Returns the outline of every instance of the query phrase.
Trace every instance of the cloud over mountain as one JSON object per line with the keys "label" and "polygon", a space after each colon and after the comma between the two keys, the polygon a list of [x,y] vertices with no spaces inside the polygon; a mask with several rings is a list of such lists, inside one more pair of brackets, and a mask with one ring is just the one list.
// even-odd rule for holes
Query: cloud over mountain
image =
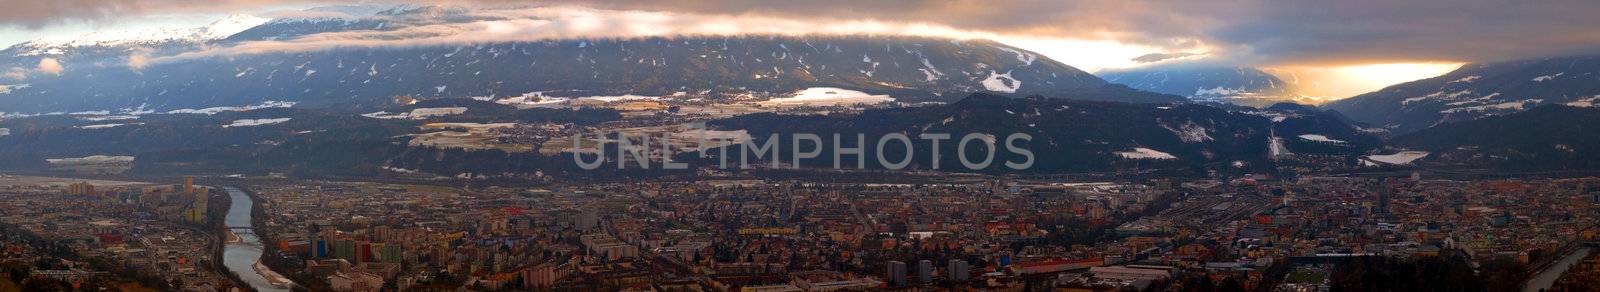
{"label": "cloud over mountain", "polygon": [[[1081,39],[1107,39],[1174,52],[1201,49],[1223,51],[1237,63],[1254,64],[1360,63],[1422,61],[1486,61],[1600,50],[1600,19],[1590,14],[1600,9],[1600,2],[1580,0],[1531,1],[1464,0],[1381,1],[1377,0],[1288,2],[1257,0],[1224,1],[1066,1],[1022,0],[1001,2],[968,0],[861,1],[627,1],[513,1],[463,0],[422,2],[394,0],[374,2],[388,4],[433,4],[514,7],[588,7],[632,17],[565,15],[594,21],[571,23],[500,19],[467,27],[429,27],[424,29],[449,31],[491,29],[491,36],[515,34],[519,37],[556,37],[595,34],[614,36],[778,31],[888,33],[908,30],[917,35],[928,35],[927,30],[945,30],[972,34]],[[212,0],[63,0],[55,1],[14,1],[0,15],[0,25],[35,27],[64,22],[101,20],[131,15],[192,12],[207,13],[299,5],[331,4],[323,1]],[[361,40],[355,35],[338,35],[315,40],[315,45],[338,46]],[[468,36],[429,35],[426,41],[478,41]],[[696,18],[711,18],[715,21],[684,21]],[[440,31],[410,31],[426,35]],[[395,35],[370,35],[381,39]]]}

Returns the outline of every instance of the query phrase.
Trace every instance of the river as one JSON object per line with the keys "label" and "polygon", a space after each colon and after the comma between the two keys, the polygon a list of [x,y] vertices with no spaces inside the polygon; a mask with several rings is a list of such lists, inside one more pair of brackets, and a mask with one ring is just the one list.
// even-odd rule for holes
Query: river
{"label": "river", "polygon": [[263,254],[263,245],[258,237],[253,233],[252,222],[253,201],[248,195],[234,187],[224,187],[230,197],[230,206],[224,222],[232,234],[224,248],[223,256],[224,266],[236,275],[255,291],[291,291],[286,287],[291,287],[293,283],[260,265],[259,261]]}
{"label": "river", "polygon": [[1560,260],[1533,277],[1525,284],[1522,291],[1529,292],[1536,292],[1550,288],[1563,273],[1589,255],[1592,249],[1587,247],[1583,247],[1567,254]]}

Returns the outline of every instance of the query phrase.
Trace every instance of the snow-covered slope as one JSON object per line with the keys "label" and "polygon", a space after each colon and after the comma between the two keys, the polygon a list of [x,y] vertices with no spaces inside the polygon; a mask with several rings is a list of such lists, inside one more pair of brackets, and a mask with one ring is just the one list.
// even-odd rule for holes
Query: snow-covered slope
{"label": "snow-covered slope", "polygon": [[1258,107],[1262,107],[1280,102],[1317,103],[1294,93],[1290,84],[1269,73],[1255,68],[1187,65],[1170,65],[1134,69],[1102,71],[1095,73],[1110,82],[1127,85],[1137,89],[1184,96],[1196,101],[1227,103]]}
{"label": "snow-covered slope", "polygon": [[245,14],[234,14],[200,27],[155,27],[127,30],[111,29],[91,32],[86,34],[48,37],[18,44],[7,50],[13,56],[57,56],[70,54],[80,48],[89,47],[123,47],[130,48],[168,43],[185,43],[196,44],[223,39],[267,22],[272,19]]}
{"label": "snow-covered slope", "polygon": [[[1024,50],[991,41],[912,37],[862,36],[778,36],[752,35],[651,38],[479,42],[397,47],[355,47],[299,52],[250,54],[170,60],[136,68],[115,65],[131,63],[142,54],[153,57],[168,56],[191,48],[184,45],[171,45],[146,54],[144,46],[119,46],[56,56],[0,56],[0,67],[33,67],[47,57],[65,67],[55,74],[32,74],[25,80],[0,80],[10,91],[1,95],[0,112],[38,113],[59,111],[118,110],[144,106],[153,110],[253,105],[266,101],[298,101],[304,106],[333,106],[373,112],[400,95],[421,98],[474,97],[501,99],[534,94],[551,97],[602,96],[676,96],[711,99],[788,94],[812,87],[827,87],[890,96],[899,101],[953,101],[969,92],[1002,92],[1007,94],[1139,102],[1170,102],[1179,97],[1143,92],[1109,83],[1083,71]],[[224,38],[193,46],[220,46],[251,41],[298,38],[313,34],[346,31],[384,31],[440,21],[455,21],[469,14],[449,8],[432,7],[378,11],[381,17],[317,17],[272,20]],[[231,31],[257,21],[228,21],[190,33]]]}
{"label": "snow-covered slope", "polygon": [[1397,133],[1407,133],[1447,123],[1471,120],[1523,111],[1542,105],[1557,104],[1580,106],[1592,106],[1594,101],[1600,100],[1600,56],[1568,57],[1467,65],[1457,70],[1438,77],[1404,83],[1329,104],[1327,108],[1338,111],[1356,120],[1391,129]]}

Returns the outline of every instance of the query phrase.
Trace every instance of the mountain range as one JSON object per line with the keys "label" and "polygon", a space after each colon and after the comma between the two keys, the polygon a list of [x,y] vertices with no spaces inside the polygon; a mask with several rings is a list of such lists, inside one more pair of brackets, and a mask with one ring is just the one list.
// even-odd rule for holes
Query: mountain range
{"label": "mountain range", "polygon": [[1395,138],[1393,144],[1402,147],[1433,152],[1426,160],[1438,164],[1497,169],[1545,171],[1552,170],[1585,170],[1600,169],[1600,109],[1589,107],[1576,107],[1556,104],[1541,106],[1521,112],[1487,117],[1481,119],[1444,124]]}
{"label": "mountain range", "polygon": [[[486,101],[460,98],[430,100],[386,109],[393,112],[434,108],[464,107],[463,114],[431,116],[418,119],[377,118],[322,109],[269,107],[198,113],[148,114],[136,118],[94,115],[33,116],[0,121],[8,134],[0,137],[0,156],[8,169],[39,169],[51,166],[45,160],[103,155],[136,157],[135,170],[150,172],[228,171],[254,173],[277,172],[300,174],[381,175],[400,170],[446,175],[550,172],[575,170],[569,154],[464,149],[416,144],[417,136],[438,134],[429,125],[514,122],[595,125],[621,119],[617,112],[600,109],[521,109]],[[985,133],[1001,137],[1017,132],[1033,135],[1023,146],[1038,154],[1036,165],[1025,172],[1040,173],[1128,170],[1173,170],[1191,174],[1212,170],[1235,172],[1270,169],[1273,138],[1287,137],[1289,152],[1359,155],[1377,146],[1377,138],[1327,112],[1279,110],[1241,112],[1194,104],[1180,105],[1144,104],[1031,97],[1022,99],[980,92],[950,104],[865,110],[859,114],[795,115],[759,113],[712,120],[707,123],[720,131],[742,132],[761,139],[773,134],[814,133],[864,134],[876,138],[888,133],[905,133],[913,138],[922,133]],[[954,141],[946,141],[942,170],[988,172],[998,169],[961,169],[954,159]],[[914,169],[930,169],[931,147],[918,145]],[[994,161],[1020,161],[1019,157],[999,152]],[[874,149],[866,152],[870,162],[878,155]],[[827,134],[823,143],[834,142]]]}
{"label": "mountain range", "polygon": [[1193,101],[1262,107],[1281,102],[1304,102],[1294,93],[1292,84],[1262,70],[1249,67],[1240,67],[1180,64],[1176,65],[1153,66],[1130,69],[1112,69],[1095,73],[1110,82],[1127,85],[1136,89],[1154,92],[1184,96]]}
{"label": "mountain range", "polygon": [[[1022,144],[1039,155],[1035,172],[1073,172],[1136,169],[1176,168],[1194,170],[1208,169],[1239,172],[1270,169],[1273,139],[1285,137],[1293,142],[1286,146],[1291,152],[1352,155],[1364,153],[1380,144],[1378,138],[1346,122],[1335,114],[1312,109],[1305,111],[1236,111],[1195,104],[1169,106],[1041,98],[1014,98],[978,93],[950,105],[869,110],[858,115],[805,117],[801,123],[785,122],[796,117],[767,114],[750,115],[715,121],[711,125],[748,131],[754,138],[776,133],[827,133],[864,134],[868,137],[879,137],[889,133],[903,133],[914,138],[923,133],[985,133],[1002,138],[1011,133],[1029,134],[1033,140]],[[925,168],[932,164],[930,153],[919,152],[915,162]],[[1019,157],[1002,153],[996,156],[996,161],[1022,161]],[[954,157],[957,153],[949,146],[941,149],[943,157]],[[824,144],[832,143],[831,137],[824,137]],[[876,157],[871,148],[866,155]],[[1321,137],[1316,140],[1295,137]]]}
{"label": "mountain range", "polygon": [[[1040,154],[1034,173],[1151,170],[1262,172],[1295,156],[1354,162],[1357,157],[1401,149],[1433,152],[1422,160],[1430,165],[1530,169],[1600,167],[1588,164],[1594,130],[1583,124],[1596,119],[1591,108],[1600,97],[1600,56],[1580,56],[1466,65],[1443,76],[1409,82],[1318,107],[1302,105],[1293,84],[1257,68],[1222,66],[1164,66],[1099,72],[1099,77],[1028,51],[991,41],[925,37],[745,35],[504,41],[392,47],[349,46],[329,49],[172,58],[189,52],[333,32],[390,31],[431,23],[475,20],[472,12],[448,7],[326,7],[353,17],[279,18],[231,17],[202,28],[156,31],[130,38],[90,37],[67,41],[36,40],[0,50],[0,68],[13,68],[0,78],[0,166],[29,169],[49,167],[48,159],[109,155],[136,156],[135,169],[151,171],[241,170],[311,174],[369,175],[403,171],[447,175],[571,170],[570,153],[453,148],[417,142],[418,137],[484,134],[436,123],[470,123],[473,128],[500,123],[525,123],[567,129],[606,125],[619,129],[661,125],[691,116],[677,112],[683,106],[701,106],[697,116],[722,131],[741,131],[759,139],[775,133],[859,133],[868,135],[935,133],[1025,133],[1035,137],[1027,146]],[[750,112],[735,110],[765,100],[796,96],[804,92],[892,97],[892,104],[793,112],[758,106]],[[573,108],[548,108],[548,101],[583,99],[598,101]],[[611,101],[661,102],[636,106],[657,110],[632,113]],[[916,167],[930,166],[931,152],[914,152]],[[737,114],[703,115],[726,110]]]}
{"label": "mountain range", "polygon": [[396,96],[427,98],[474,97],[500,99],[531,95],[565,97],[634,95],[718,99],[783,95],[811,87],[834,87],[888,95],[907,101],[955,101],[969,91],[1137,102],[1173,102],[1181,97],[1146,92],[1107,82],[1088,73],[1027,51],[991,41],[912,37],[840,36],[715,36],[660,38],[549,40],[404,47],[351,47],[326,50],[169,59],[145,64],[141,62],[207,48],[267,40],[289,39],[315,33],[354,31],[385,31],[437,22],[472,20],[469,13],[448,8],[425,7],[383,11],[384,18],[320,18],[271,20],[221,39],[192,39],[145,42],[111,42],[42,50],[38,43],[25,43],[0,51],[0,67],[30,68],[47,60],[60,64],[58,72],[30,74],[24,78],[0,79],[0,112],[31,113],[98,111],[123,112],[160,111],[260,104],[264,102],[293,102],[301,106],[364,110],[380,108]]}
{"label": "mountain range", "polygon": [[1403,83],[1328,104],[1325,108],[1340,112],[1355,120],[1390,130],[1397,134],[1409,133],[1449,123],[1474,120],[1492,116],[1514,113],[1544,105],[1568,105],[1584,107],[1593,106],[1600,97],[1600,56],[1589,55],[1476,64],[1469,64],[1441,76]]}

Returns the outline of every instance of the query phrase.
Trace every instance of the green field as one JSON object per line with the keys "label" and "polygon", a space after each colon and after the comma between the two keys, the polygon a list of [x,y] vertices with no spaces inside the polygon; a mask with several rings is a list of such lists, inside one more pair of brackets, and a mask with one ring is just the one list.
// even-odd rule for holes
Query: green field
{"label": "green field", "polygon": [[1312,271],[1296,271],[1290,273],[1287,277],[1287,283],[1308,284],[1319,284],[1323,282],[1326,276],[1324,273]]}

